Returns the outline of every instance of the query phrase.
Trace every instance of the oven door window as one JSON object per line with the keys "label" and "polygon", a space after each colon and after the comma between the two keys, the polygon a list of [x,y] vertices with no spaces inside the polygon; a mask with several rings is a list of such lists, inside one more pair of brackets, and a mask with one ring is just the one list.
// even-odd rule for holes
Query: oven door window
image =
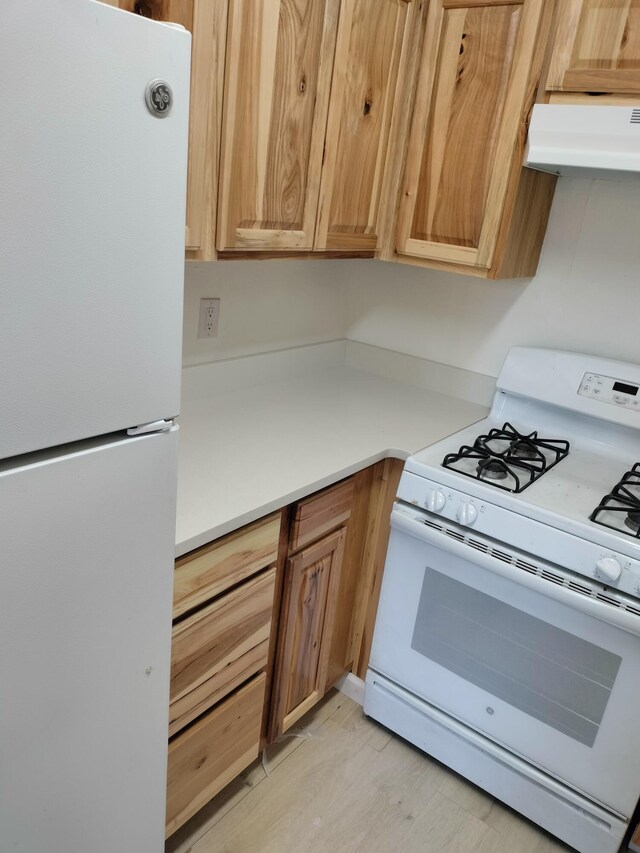
{"label": "oven door window", "polygon": [[424,578],[412,640],[413,649],[458,676],[587,746],[593,747],[621,664],[619,656],[465,584],[427,568]]}

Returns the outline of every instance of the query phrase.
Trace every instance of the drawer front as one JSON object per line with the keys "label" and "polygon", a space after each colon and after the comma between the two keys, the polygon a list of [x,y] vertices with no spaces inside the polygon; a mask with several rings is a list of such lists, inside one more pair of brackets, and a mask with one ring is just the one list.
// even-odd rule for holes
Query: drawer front
{"label": "drawer front", "polygon": [[171,688],[170,703],[170,736],[218,701],[253,674],[266,665],[271,627],[276,571],[271,569],[220,598],[175,626],[172,635]]}
{"label": "drawer front", "polygon": [[335,528],[346,523],[350,517],[354,490],[353,477],[296,504],[294,509],[290,534],[290,553],[304,547]]}
{"label": "drawer front", "polygon": [[174,619],[276,562],[280,532],[281,514],[277,513],[222,538],[176,561],[174,577]]}
{"label": "drawer front", "polygon": [[261,674],[222,703],[171,742],[169,746],[168,766],[166,835],[169,836],[255,759],[259,753],[260,734],[265,690],[266,676]]}

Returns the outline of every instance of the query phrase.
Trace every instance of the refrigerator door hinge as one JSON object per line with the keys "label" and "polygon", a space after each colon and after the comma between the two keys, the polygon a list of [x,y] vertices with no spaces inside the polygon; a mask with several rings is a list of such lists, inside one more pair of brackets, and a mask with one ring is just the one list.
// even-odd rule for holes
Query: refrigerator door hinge
{"label": "refrigerator door hinge", "polygon": [[132,436],[144,435],[150,433],[167,431],[172,428],[174,424],[173,420],[160,420],[151,422],[133,427],[127,429],[127,435]]}

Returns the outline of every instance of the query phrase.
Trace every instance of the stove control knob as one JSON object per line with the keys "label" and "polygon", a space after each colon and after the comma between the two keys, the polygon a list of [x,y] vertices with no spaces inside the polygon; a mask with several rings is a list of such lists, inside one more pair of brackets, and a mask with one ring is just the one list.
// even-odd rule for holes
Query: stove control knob
{"label": "stove control knob", "polygon": [[442,511],[446,504],[446,498],[443,491],[431,489],[427,497],[426,505],[427,511],[438,513]]}
{"label": "stove control knob", "polygon": [[615,583],[620,577],[622,573],[622,567],[617,559],[610,557],[603,557],[596,562],[596,567],[599,573],[607,579]]}
{"label": "stove control knob", "polygon": [[472,526],[476,521],[478,514],[478,510],[472,503],[464,502],[459,506],[457,513],[457,518],[460,524],[467,526]]}

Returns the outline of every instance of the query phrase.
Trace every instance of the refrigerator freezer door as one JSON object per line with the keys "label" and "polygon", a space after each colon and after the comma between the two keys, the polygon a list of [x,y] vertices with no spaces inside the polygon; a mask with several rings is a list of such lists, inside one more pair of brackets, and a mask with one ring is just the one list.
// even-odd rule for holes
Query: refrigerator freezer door
{"label": "refrigerator freezer door", "polygon": [[[0,127],[0,459],[173,416],[178,413],[181,352],[190,46],[190,33],[89,0],[3,0],[0,30],[0,79],[3,85]],[[158,117],[146,106],[147,85],[157,79],[167,81],[173,93],[171,113]]]}
{"label": "refrigerator freezer door", "polygon": [[23,457],[21,467],[0,466],[0,849],[17,853],[113,853],[117,851],[157,853],[163,849],[165,808],[177,435],[177,427],[169,432],[108,443],[88,442],[64,455],[44,454]]}

